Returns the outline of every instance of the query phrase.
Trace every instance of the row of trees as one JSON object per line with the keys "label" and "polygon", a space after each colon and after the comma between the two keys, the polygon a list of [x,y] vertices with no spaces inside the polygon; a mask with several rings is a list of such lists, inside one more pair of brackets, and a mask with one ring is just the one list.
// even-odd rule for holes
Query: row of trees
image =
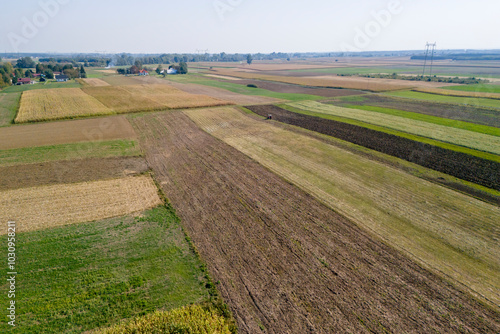
{"label": "row of trees", "polygon": [[80,65],[80,68],[76,67],[76,69],[72,64],[68,64],[48,63],[50,64],[37,63],[35,69],[36,69],[36,73],[43,74],[46,78],[51,79],[55,78],[53,72],[60,72],[66,75],[71,79],[78,78],[86,78],[86,72],[83,65]]}
{"label": "row of trees", "polygon": [[[143,65],[143,64],[140,60],[136,60],[133,65],[129,68],[121,68],[117,69],[117,73],[125,75],[126,74],[137,74],[143,69],[149,72],[152,72],[152,69]],[[188,66],[186,62],[182,61],[180,61],[178,65],[173,64],[168,67],[168,69],[172,69],[170,68],[176,69],[179,74],[187,74],[188,72]],[[157,74],[162,74],[160,73],[164,70],[162,65],[160,64],[155,70]]]}

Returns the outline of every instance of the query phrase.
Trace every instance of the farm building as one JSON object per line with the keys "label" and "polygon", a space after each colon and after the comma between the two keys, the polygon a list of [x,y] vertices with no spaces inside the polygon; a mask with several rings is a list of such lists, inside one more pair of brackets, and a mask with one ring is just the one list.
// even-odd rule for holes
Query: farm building
{"label": "farm building", "polygon": [[146,70],[143,69],[139,71],[139,75],[141,76],[145,76],[149,75],[149,72]]}
{"label": "farm building", "polygon": [[177,70],[173,68],[170,68],[167,70],[167,74],[177,74],[178,72]]}
{"label": "farm building", "polygon": [[17,85],[32,84],[36,83],[29,78],[18,78]]}
{"label": "farm building", "polygon": [[55,78],[57,82],[64,82],[68,81],[69,77],[65,75],[56,75]]}

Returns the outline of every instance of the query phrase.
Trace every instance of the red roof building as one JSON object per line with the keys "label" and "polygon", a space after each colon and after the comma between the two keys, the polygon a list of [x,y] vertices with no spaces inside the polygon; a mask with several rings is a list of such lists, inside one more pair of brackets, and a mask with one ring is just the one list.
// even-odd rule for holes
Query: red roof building
{"label": "red roof building", "polygon": [[31,79],[29,78],[18,78],[18,84],[31,84]]}

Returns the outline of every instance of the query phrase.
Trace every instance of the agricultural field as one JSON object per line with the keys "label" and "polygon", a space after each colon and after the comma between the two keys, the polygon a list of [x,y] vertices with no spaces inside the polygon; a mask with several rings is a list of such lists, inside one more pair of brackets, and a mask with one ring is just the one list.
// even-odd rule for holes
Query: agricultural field
{"label": "agricultural field", "polygon": [[[500,302],[498,274],[500,264],[496,255],[500,251],[497,240],[500,220],[499,206],[489,204],[410,175],[402,171],[352,153],[323,141],[273,126],[269,121],[255,119],[231,108],[219,108],[193,111],[185,111],[187,115],[206,131],[233,147],[312,195],[324,204],[348,218],[356,224],[401,251],[424,267],[458,283],[459,288],[468,287],[470,293],[494,305]],[[325,260],[333,267],[342,262]],[[302,204],[297,207],[304,210],[310,206]],[[373,256],[370,261],[377,261],[381,256]],[[395,332],[411,331],[399,329]]]}
{"label": "agricultural field", "polygon": [[[248,80],[238,79],[232,80],[208,79],[208,76],[197,76],[191,75],[191,76],[179,78],[170,76],[167,80],[174,82],[196,84],[219,88],[235,93],[245,95],[269,97],[278,100],[298,101],[307,100],[320,100],[329,97],[356,95],[362,94],[363,92],[343,89],[311,88],[295,85],[275,82],[256,80]],[[249,84],[257,86],[255,87],[248,87]]]}
{"label": "agricultural field", "polygon": [[328,77],[324,78],[310,77],[296,77],[271,75],[252,72],[247,72],[221,69],[217,69],[209,72],[218,75],[231,76],[246,79],[252,79],[272,81],[299,85],[316,87],[339,88],[360,90],[376,92],[389,91],[395,90],[410,89],[416,86],[411,82],[407,82],[384,79],[377,79],[357,77]]}
{"label": "agricultural field", "polygon": [[228,102],[203,95],[196,95],[183,92],[173,87],[166,85],[157,85],[152,84],[148,85],[130,85],[102,87],[86,87],[81,90],[98,100],[104,105],[118,113],[160,110],[182,108],[191,108],[207,106],[217,106],[231,104]]}
{"label": "agricultural field", "polygon": [[[373,237],[373,226],[392,242],[401,241],[415,257],[425,253],[425,246],[432,246],[425,267],[441,264],[444,271],[496,303],[494,272],[498,269],[497,247],[491,233],[497,227],[498,208],[364,159],[297,133],[286,131],[244,115],[233,108],[214,108],[135,115],[131,119],[145,151],[146,158],[165,194],[171,201],[214,279],[221,282],[217,287],[233,311],[241,333],[272,332],[304,332],[329,333],[342,331],[435,332],[449,331],[498,332],[498,314],[459,291],[441,278],[424,269],[398,251]],[[336,210],[332,210],[280,177],[306,190]],[[437,238],[438,229],[450,229],[449,240]],[[468,223],[480,221],[478,217],[487,217],[482,225]],[[459,274],[449,269],[451,265],[461,269]],[[439,221],[439,225],[430,223],[433,217]],[[196,124],[211,134],[201,131]]]}
{"label": "agricultural field", "polygon": [[27,187],[35,187],[47,185],[78,183],[100,180],[112,179],[141,174],[147,172],[149,169],[143,157],[121,157],[93,158],[70,160],[61,160],[46,162],[39,162],[35,164],[25,164],[5,166],[0,162],[0,175],[8,175],[8,177],[0,179],[0,191],[16,189]]}
{"label": "agricultural field", "polygon": [[[148,175],[70,184],[59,184],[0,191],[0,205],[1,209],[0,218],[3,221],[13,220],[19,222],[16,231],[21,232],[39,230],[59,226],[119,216],[139,212],[162,204],[155,185]],[[8,231],[3,229],[0,234],[4,234]]]}
{"label": "agricultural field", "polygon": [[416,138],[408,138],[400,136],[396,133],[388,133],[376,128],[366,127],[362,124],[350,123],[335,119],[325,118],[320,114],[306,112],[293,108],[294,112],[274,106],[247,106],[247,108],[261,116],[267,117],[271,113],[274,120],[303,128],[346,141],[426,167],[493,189],[500,189],[500,176],[495,171],[500,168],[500,159],[495,155],[490,155],[497,160],[487,160],[430,144],[424,144]]}
{"label": "agricultural field", "polygon": [[418,92],[434,94],[448,96],[466,97],[479,98],[484,98],[500,100],[500,93],[480,92],[472,91],[468,90],[466,91],[454,90],[450,90],[438,88],[415,88],[414,91]]}
{"label": "agricultural field", "polygon": [[339,99],[331,100],[327,102],[338,106],[361,107],[378,107],[404,111],[454,120],[500,128],[500,110],[490,109],[460,104],[449,104],[426,101],[416,100],[386,96],[378,94],[366,94],[362,96],[344,97]]}
{"label": "agricultural field", "polygon": [[39,83],[31,85],[11,86],[1,91],[3,93],[18,93],[26,91],[35,90],[60,89],[58,88],[80,88],[82,84],[72,80],[67,82],[50,82],[50,81],[43,83]]}
{"label": "agricultural field", "polygon": [[253,104],[261,104],[276,103],[283,102],[283,100],[275,98],[258,95],[246,95],[239,93],[233,92],[222,88],[199,84],[182,82],[170,81],[169,78],[169,83],[173,86],[183,91],[194,94],[201,94],[228,101],[238,105]]}
{"label": "agricultural field", "polygon": [[485,127],[489,133],[487,134],[428,122],[374,111],[339,107],[320,103],[312,101],[302,101],[288,104],[292,107],[318,113],[348,118],[408,133],[474,149],[495,154],[500,155],[500,129],[496,128],[489,128]]}
{"label": "agricultural field", "polygon": [[97,87],[104,86],[109,86],[110,84],[98,78],[87,78],[83,79],[80,80],[82,80],[84,85],[87,86]]}
{"label": "agricultural field", "polygon": [[16,123],[34,122],[87,116],[91,116],[112,114],[113,111],[92,97],[84,93],[81,89],[75,88],[70,88],[66,89],[35,90],[24,92],[22,96],[19,110],[15,120]]}
{"label": "agricultural field", "polygon": [[470,85],[450,86],[446,87],[447,90],[466,91],[472,92],[476,92],[493,93],[500,94],[500,85],[496,84],[478,84],[474,85]]}
{"label": "agricultural field", "polygon": [[111,141],[97,141],[63,144],[52,145],[32,147],[26,147],[14,149],[0,150],[0,166],[10,166],[48,162],[57,161],[78,160],[73,163],[84,164],[86,158],[97,158],[139,156],[143,154],[136,140],[113,140]]}
{"label": "agricultural field", "polygon": [[478,107],[500,109],[500,101],[498,100],[482,98],[464,97],[447,96],[434,94],[424,93],[412,91],[400,91],[396,92],[391,92],[383,93],[389,96],[420,100],[428,101],[433,102],[437,102],[450,104],[465,105],[469,105],[473,107]]}
{"label": "agricultural field", "polygon": [[37,124],[25,124],[0,129],[0,150],[23,148],[72,143],[94,141],[99,141],[123,139],[134,139],[136,135],[128,120],[123,116],[112,116],[102,118],[74,120]]}
{"label": "agricultural field", "polygon": [[[128,215],[92,222],[76,224],[17,234],[16,238],[19,245],[17,264],[22,270],[17,276],[18,292],[16,305],[19,316],[13,331],[4,320],[0,324],[0,333],[80,333],[97,328],[118,325],[125,319],[132,319],[157,310],[170,311],[192,303],[205,303],[210,299],[209,290],[204,286],[207,282],[201,261],[189,248],[177,217],[170,207],[161,206],[135,215]],[[0,293],[5,296],[8,290],[7,283],[1,283]],[[6,249],[2,249],[2,255],[6,256]]]}

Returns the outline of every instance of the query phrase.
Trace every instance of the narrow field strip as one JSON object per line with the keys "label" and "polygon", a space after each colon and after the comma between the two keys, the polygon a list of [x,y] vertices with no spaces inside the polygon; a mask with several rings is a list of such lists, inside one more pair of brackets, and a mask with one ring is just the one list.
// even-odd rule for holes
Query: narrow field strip
{"label": "narrow field strip", "polygon": [[57,122],[33,124],[26,124],[0,128],[0,150],[4,150],[22,148],[29,148],[52,145],[96,141],[105,141],[121,139],[131,139],[136,138],[136,134],[127,119],[123,116],[111,116],[100,118],[62,121]]}
{"label": "narrow field strip", "polygon": [[217,108],[184,112],[207,132],[231,145],[314,196],[330,207],[348,217],[364,228],[376,234],[392,245],[403,250],[425,266],[445,275],[471,289],[473,293],[497,305],[500,301],[500,283],[497,278],[500,272],[500,262],[498,258],[500,247],[497,240],[500,236],[500,208],[480,201],[397,170],[355,155],[341,149],[309,137],[275,127],[262,121],[257,121],[231,108]]}
{"label": "narrow field strip", "polygon": [[486,134],[496,136],[500,136],[500,129],[495,127],[482,125],[478,124],[445,118],[427,115],[413,112],[369,105],[344,105],[344,107],[382,113],[386,114],[410,119],[454,128]]}
{"label": "narrow field strip", "polygon": [[475,91],[466,91],[452,90],[436,88],[419,87],[411,90],[418,92],[434,94],[446,96],[466,97],[479,98],[484,98],[500,100],[500,94],[498,93],[479,92]]}
{"label": "narrow field strip", "polygon": [[[141,211],[161,204],[155,184],[149,176],[138,176],[109,180],[70,184],[35,187],[4,191],[0,192],[0,221],[6,221],[11,220],[16,221],[17,232],[23,232],[44,229],[59,226],[119,216]],[[5,234],[7,230],[1,229],[0,234]]]}
{"label": "narrow field strip", "polygon": [[483,151],[500,155],[500,129],[494,129],[496,135],[489,135],[422,121],[377,112],[358,109],[353,109],[334,106],[311,101],[304,101],[287,104],[293,107],[310,111],[331,115],[353,119],[384,127],[417,135]]}
{"label": "narrow field strip", "polygon": [[143,155],[137,141],[131,140],[114,140],[112,141],[104,141],[51,145],[36,147],[28,147],[6,150],[0,150],[0,166],[13,166],[23,164],[29,164],[58,161],[65,161],[72,160],[73,165],[79,164],[81,159],[94,158],[121,157],[136,156]]}
{"label": "narrow field strip", "polygon": [[412,91],[398,91],[396,92],[392,92],[382,93],[385,95],[399,97],[436,102],[446,103],[450,104],[467,105],[478,106],[488,108],[500,109],[500,100],[489,99],[481,98],[468,97],[446,96],[442,95],[425,93]]}

